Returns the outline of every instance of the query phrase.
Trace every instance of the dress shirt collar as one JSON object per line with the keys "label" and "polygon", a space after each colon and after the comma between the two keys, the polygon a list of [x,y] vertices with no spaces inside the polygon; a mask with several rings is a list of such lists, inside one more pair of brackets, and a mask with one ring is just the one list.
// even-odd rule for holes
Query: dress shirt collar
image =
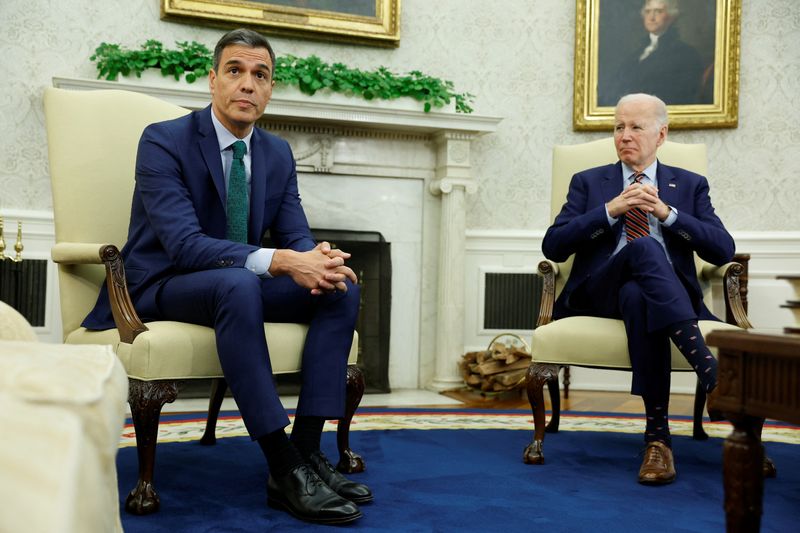
{"label": "dress shirt collar", "polygon": [[253,128],[244,138],[239,139],[228,130],[217,118],[212,107],[211,112],[211,117],[218,141],[221,152],[229,148],[235,141],[240,140],[244,141],[247,147],[247,155],[251,154],[250,147],[250,143],[253,132]]}
{"label": "dress shirt collar", "polygon": [[[645,168],[643,172],[646,176],[646,180],[654,184],[658,183],[656,182],[658,160],[655,160],[652,164]],[[622,161],[622,174],[625,186],[630,185],[633,181],[633,176],[636,172]]]}

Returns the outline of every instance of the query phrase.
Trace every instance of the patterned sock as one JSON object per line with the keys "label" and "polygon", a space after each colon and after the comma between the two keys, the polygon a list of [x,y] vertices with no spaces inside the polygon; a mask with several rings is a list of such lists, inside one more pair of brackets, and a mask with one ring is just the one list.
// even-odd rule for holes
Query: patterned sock
{"label": "patterned sock", "polygon": [[667,331],[670,338],[694,369],[702,385],[707,393],[713,391],[717,384],[717,362],[705,343],[703,336],[696,320],[692,320],[674,324],[668,327]]}
{"label": "patterned sock", "polygon": [[303,457],[307,458],[313,453],[320,450],[320,441],[325,419],[320,417],[306,416],[297,416],[294,421],[291,437],[291,441],[295,446]]}
{"label": "patterned sock", "polygon": [[668,420],[668,400],[655,400],[643,397],[646,414],[645,442],[661,441],[671,448],[671,439]]}
{"label": "patterned sock", "polygon": [[279,477],[288,473],[294,468],[304,462],[299,452],[291,442],[283,429],[281,429],[257,439],[260,445],[268,463],[270,473],[274,476]]}

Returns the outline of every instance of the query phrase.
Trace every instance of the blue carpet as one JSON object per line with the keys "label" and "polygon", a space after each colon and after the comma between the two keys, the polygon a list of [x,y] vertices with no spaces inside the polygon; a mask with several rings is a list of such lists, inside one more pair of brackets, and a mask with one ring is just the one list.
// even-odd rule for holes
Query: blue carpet
{"label": "blue carpet", "polygon": [[[371,486],[376,502],[361,506],[365,516],[347,528],[360,531],[446,532],[499,531],[579,531],[724,532],[720,438],[698,443],[686,437],[673,438],[678,478],[674,484],[662,487],[643,487],[636,483],[642,445],[639,434],[566,431],[545,438],[546,466],[523,465],[521,455],[530,438],[531,431],[491,429],[485,430],[403,430],[354,431],[351,435],[352,448],[365,457],[368,471],[352,477]],[[327,531],[331,528],[306,524],[265,506],[266,466],[258,446],[245,437],[221,438],[215,447],[204,447],[194,442],[159,444],[155,483],[161,497],[161,512],[143,518],[121,513],[125,532],[182,532]],[[763,531],[795,531],[800,517],[800,458],[796,444],[767,443],[768,452],[778,465],[779,477],[765,482]],[[135,447],[119,450],[118,463],[121,500],[135,483],[137,465]],[[323,434],[323,449],[335,460],[335,433]]]}

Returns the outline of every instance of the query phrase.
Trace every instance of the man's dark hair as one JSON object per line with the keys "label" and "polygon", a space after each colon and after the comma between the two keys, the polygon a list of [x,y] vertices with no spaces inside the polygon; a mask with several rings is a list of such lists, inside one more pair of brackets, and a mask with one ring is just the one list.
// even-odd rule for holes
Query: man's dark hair
{"label": "man's dark hair", "polygon": [[224,49],[229,46],[236,45],[241,45],[253,48],[266,48],[269,54],[272,64],[272,68],[274,71],[275,61],[275,54],[268,40],[262,35],[252,30],[240,28],[231,31],[222,36],[216,45],[213,58],[213,70],[218,73],[219,64]]}

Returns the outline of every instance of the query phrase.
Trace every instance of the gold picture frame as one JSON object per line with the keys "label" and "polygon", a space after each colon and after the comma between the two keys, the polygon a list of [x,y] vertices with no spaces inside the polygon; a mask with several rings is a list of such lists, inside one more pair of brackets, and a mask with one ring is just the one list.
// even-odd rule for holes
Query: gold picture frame
{"label": "gold picture frame", "polygon": [[[573,123],[574,130],[610,130],[613,125],[614,106],[618,98],[627,92],[650,92],[661,96],[668,105],[671,128],[689,129],[732,128],[738,125],[739,73],[741,16],[741,0],[717,0],[702,2],[678,0],[677,6],[680,12],[658,41],[663,43],[660,56],[643,50],[650,41],[645,25],[644,0],[576,0],[575,68]],[[651,56],[649,72],[641,65]],[[669,76],[667,82],[657,80],[662,74]],[[669,63],[668,51],[673,53],[673,62]]]}
{"label": "gold picture frame", "polygon": [[229,28],[245,26],[260,31],[282,35],[394,47],[399,46],[401,0],[288,0],[161,0],[161,19],[207,24]]}

